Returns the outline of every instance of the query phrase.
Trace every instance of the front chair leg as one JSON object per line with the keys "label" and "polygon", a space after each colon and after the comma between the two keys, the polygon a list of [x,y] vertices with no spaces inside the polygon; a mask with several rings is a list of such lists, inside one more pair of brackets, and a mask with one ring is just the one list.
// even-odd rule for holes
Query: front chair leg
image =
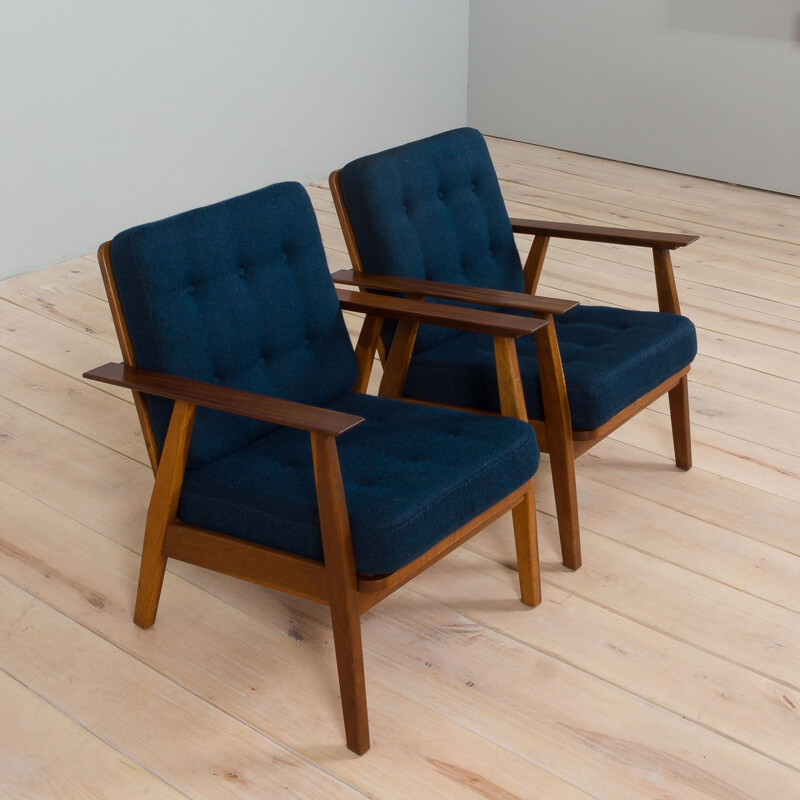
{"label": "front chair leg", "polygon": [[540,604],[542,599],[539,566],[534,483],[531,479],[529,490],[524,495],[522,499],[512,510],[518,569],[522,603],[534,607]]}
{"label": "front chair leg", "polygon": [[195,413],[195,405],[178,399],[174,405],[163,449],[157,469],[155,483],[147,515],[134,617],[134,623],[143,629],[154,625],[166,567],[167,559],[163,552],[164,539],[167,526],[176,516]]}
{"label": "front chair leg", "polygon": [[692,465],[691,438],[689,411],[688,379],[685,374],[679,382],[668,394],[676,466],[683,470],[689,470]]}
{"label": "front chair leg", "polygon": [[336,658],[347,745],[350,750],[359,755],[365,753],[370,747],[356,570],[342,480],[336,445],[334,437],[311,433],[311,439],[324,557],[326,568]]}
{"label": "front chair leg", "polygon": [[329,570],[330,606],[336,658],[347,747],[359,756],[370,749],[367,705],[359,608],[357,592],[354,585],[346,587],[336,586]]}
{"label": "front chair leg", "polygon": [[[530,606],[537,606],[541,601],[535,496],[533,479],[531,479],[529,487],[522,499],[512,510],[512,515],[522,602]],[[494,342],[498,387],[501,411],[504,416],[516,418],[527,423],[527,411],[519,366],[515,339],[506,337],[495,337]]]}

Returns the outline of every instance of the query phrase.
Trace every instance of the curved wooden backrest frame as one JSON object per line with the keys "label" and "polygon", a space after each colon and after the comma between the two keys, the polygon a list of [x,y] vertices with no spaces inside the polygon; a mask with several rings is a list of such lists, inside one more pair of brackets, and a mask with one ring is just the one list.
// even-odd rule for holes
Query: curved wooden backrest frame
{"label": "curved wooden backrest frame", "polygon": [[[137,367],[132,343],[117,289],[110,254],[111,241],[107,241],[98,248],[98,259],[124,363],[128,366]],[[149,412],[144,395],[134,390],[133,394],[134,402],[144,438],[149,458],[154,474],[157,470],[160,458],[160,449],[155,437]]]}

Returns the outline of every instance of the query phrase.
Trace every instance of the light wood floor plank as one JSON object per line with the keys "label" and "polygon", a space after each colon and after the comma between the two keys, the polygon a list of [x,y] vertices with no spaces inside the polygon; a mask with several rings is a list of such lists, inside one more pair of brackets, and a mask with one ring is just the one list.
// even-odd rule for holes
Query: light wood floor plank
{"label": "light wood floor plank", "polygon": [[[542,558],[546,561],[542,579],[603,607],[740,665],[795,689],[800,689],[800,642],[796,642],[791,634],[800,623],[800,615],[659,559],[653,558],[583,527],[582,534],[587,563],[575,574],[558,567],[559,560],[552,533],[543,537]],[[508,536],[499,524],[469,547],[504,564],[514,563],[507,545]],[[543,528],[554,527],[554,520],[544,517],[539,520]],[[630,597],[636,597],[635,608],[630,605]],[[724,615],[725,625],[720,625],[720,615]]]}
{"label": "light wood floor plank", "polygon": [[[46,798],[70,798],[76,800],[117,800],[121,797],[155,800],[184,800],[187,796],[166,784],[61,713],[13,678],[0,669],[0,797],[4,800],[42,800]],[[30,598],[18,591],[12,598],[12,608],[4,606],[1,612],[5,618],[7,611],[16,611],[20,618],[11,622],[16,627],[22,619],[27,619],[28,610],[23,603],[30,603]],[[7,648],[14,633],[9,630],[3,646]],[[0,579],[0,591],[5,589],[5,582]]]}
{"label": "light wood floor plank", "polygon": [[744,215],[770,219],[775,212],[780,213],[782,223],[791,224],[800,222],[800,211],[795,198],[785,195],[724,182],[700,178],[657,169],[649,169],[623,162],[604,159],[546,147],[533,147],[523,143],[487,136],[488,147],[497,163],[531,166],[558,174],[577,175],[585,179],[590,176],[592,180],[603,185],[635,187],[646,195],[684,201],[690,205],[703,205],[715,208],[736,205]]}

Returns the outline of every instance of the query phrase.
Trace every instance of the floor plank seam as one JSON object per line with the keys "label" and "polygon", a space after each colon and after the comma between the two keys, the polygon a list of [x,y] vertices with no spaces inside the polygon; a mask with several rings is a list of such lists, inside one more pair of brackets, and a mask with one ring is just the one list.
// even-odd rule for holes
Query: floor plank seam
{"label": "floor plank seam", "polygon": [[[202,798],[188,794],[164,777],[160,775],[132,754],[127,752],[89,728],[65,709],[60,707],[12,673],[7,670],[4,666],[0,665],[0,671],[7,676],[59,714],[69,720],[95,739],[134,764],[160,782],[188,800],[202,800]],[[22,591],[26,591],[9,579],[5,578],[10,583]],[[42,602],[40,598],[34,596],[37,601]]]}
{"label": "floor plank seam", "polygon": [[136,463],[146,467],[150,466],[149,461],[145,461],[144,458],[138,458],[115,448],[100,440],[96,439],[81,431],[71,427],[58,420],[54,419],[39,411],[30,408],[19,402],[0,393],[0,399],[22,409],[26,412],[34,415],[46,420],[59,427],[85,439],[116,454]]}

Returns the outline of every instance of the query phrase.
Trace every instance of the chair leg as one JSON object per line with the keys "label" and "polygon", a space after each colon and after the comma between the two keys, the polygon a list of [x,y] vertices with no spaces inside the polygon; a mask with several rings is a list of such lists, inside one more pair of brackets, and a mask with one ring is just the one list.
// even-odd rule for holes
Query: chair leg
{"label": "chair leg", "polygon": [[370,747],[365,681],[358,596],[355,587],[337,587],[331,586],[330,605],[336,658],[345,730],[347,746],[350,750],[358,755],[365,753]]}
{"label": "chair leg", "polygon": [[156,474],[155,483],[147,515],[134,616],[134,623],[142,628],[148,628],[154,624],[161,592],[167,560],[163,552],[164,539],[167,526],[176,516],[195,413],[195,405],[184,401],[176,401]]}
{"label": "chair leg", "polygon": [[576,570],[581,566],[581,548],[575,472],[575,456],[573,446],[571,417],[565,380],[555,329],[552,316],[547,315],[550,324],[536,332],[536,337],[544,411],[544,420],[547,436],[547,447],[550,459],[563,563],[568,568]]}
{"label": "chair leg", "polygon": [[574,452],[571,438],[566,440],[562,437],[552,437],[548,429],[548,445],[563,565],[576,571],[582,563]]}
{"label": "chair leg", "polygon": [[541,590],[538,549],[534,483],[531,481],[530,487],[521,500],[512,510],[518,569],[522,603],[534,607],[541,603]]}
{"label": "chair leg", "polygon": [[324,557],[326,568],[334,641],[347,746],[359,756],[370,748],[367,706],[356,571],[341,471],[334,437],[312,432],[311,439]]}
{"label": "chair leg", "polygon": [[134,614],[134,621],[137,626],[145,629],[151,627],[155,621],[167,563],[167,559],[162,552],[166,522],[159,529],[147,528],[145,533]]}
{"label": "chair leg", "polygon": [[689,413],[688,380],[685,374],[679,382],[668,394],[676,466],[683,470],[689,470],[692,465],[690,421]]}

